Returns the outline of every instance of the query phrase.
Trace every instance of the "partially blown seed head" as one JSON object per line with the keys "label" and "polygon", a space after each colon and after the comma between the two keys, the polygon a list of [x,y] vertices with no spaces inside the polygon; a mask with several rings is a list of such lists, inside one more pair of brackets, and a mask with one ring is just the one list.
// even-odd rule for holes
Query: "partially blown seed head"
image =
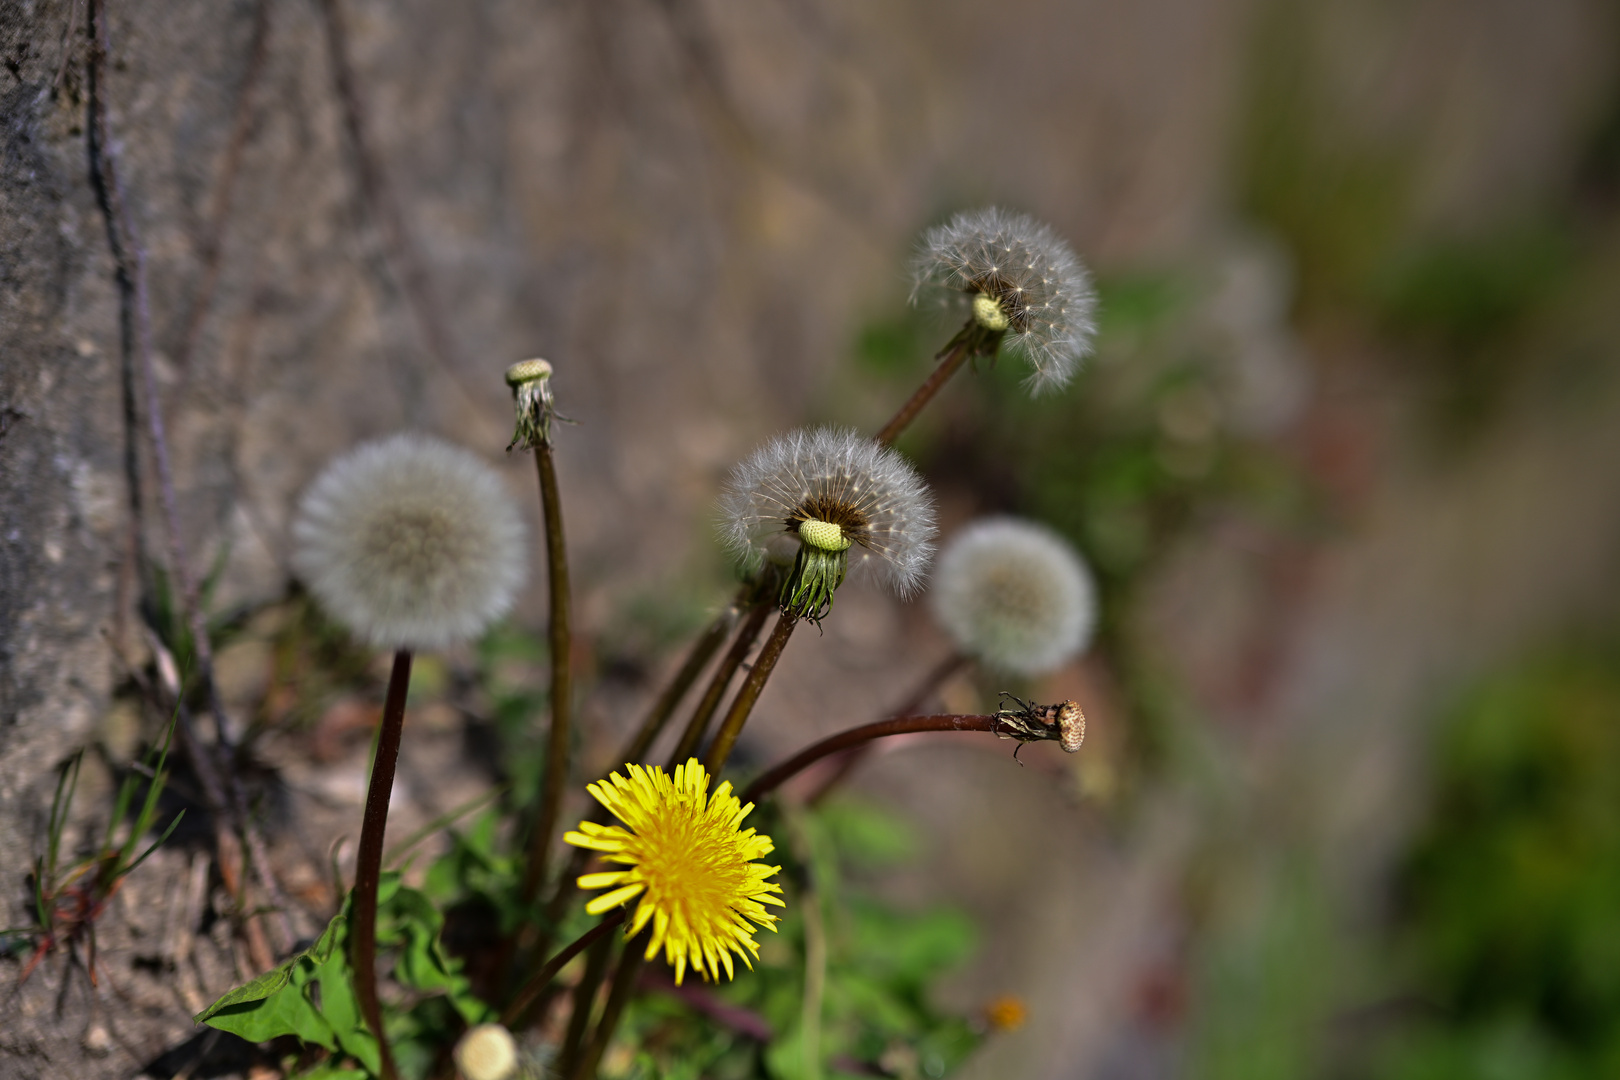
{"label": "partially blown seed head", "polygon": [[925,233],[913,262],[913,302],[926,294],[935,294],[952,307],[968,312],[978,326],[991,333],[1003,332],[1002,346],[1022,356],[1032,369],[1025,385],[1036,394],[1063,387],[1077,371],[1082,358],[1090,352],[1094,332],[1095,296],[1087,271],[1069,246],[1047,226],[1030,217],[993,207],[959,214]]}
{"label": "partially blown seed head", "polygon": [[1096,617],[1095,589],[1090,573],[1075,550],[1052,530],[1029,521],[1005,517],[980,520],[962,531],[945,546],[935,576],[932,598],[937,618],[961,651],[997,669],[1018,674],[1038,675],[1061,665],[1088,645]]}
{"label": "partially blown seed head", "polygon": [[[825,565],[826,602],[842,578],[845,562],[869,569],[889,588],[903,597],[918,588],[931,556],[935,531],[932,499],[923,481],[901,455],[851,431],[824,428],[794,431],[769,442],[732,470],[721,500],[724,543],[747,565],[755,566],[766,559],[803,568],[807,554]],[[815,618],[820,605],[797,613]]]}
{"label": "partially blown seed head", "polygon": [[437,439],[416,435],[400,435],[364,445],[332,462],[303,495],[293,525],[293,566],[328,613],[358,636],[379,648],[434,649],[474,636],[509,608],[526,575],[525,528],[498,475],[474,454]]}

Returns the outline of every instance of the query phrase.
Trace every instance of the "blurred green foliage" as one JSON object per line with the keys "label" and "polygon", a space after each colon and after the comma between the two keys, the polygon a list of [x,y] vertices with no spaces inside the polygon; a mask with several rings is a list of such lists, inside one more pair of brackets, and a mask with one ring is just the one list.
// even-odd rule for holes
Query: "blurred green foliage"
{"label": "blurred green foliage", "polygon": [[1398,939],[1423,1008],[1384,1042],[1367,1074],[1391,1080],[1533,1080],[1620,1075],[1620,648],[1611,643],[1560,649],[1488,680],[1469,696],[1447,725],[1437,752],[1434,809],[1403,871]]}

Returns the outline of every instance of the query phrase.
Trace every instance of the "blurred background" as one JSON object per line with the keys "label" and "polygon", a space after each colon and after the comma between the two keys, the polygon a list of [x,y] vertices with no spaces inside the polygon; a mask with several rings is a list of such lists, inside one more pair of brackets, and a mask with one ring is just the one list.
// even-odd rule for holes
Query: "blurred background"
{"label": "blurred background", "polygon": [[[939,491],[945,534],[984,512],[1018,512],[1058,527],[1089,559],[1102,585],[1103,627],[1086,657],[1037,685],[961,676],[943,688],[948,706],[979,712],[1002,690],[1083,703],[1091,729],[1082,753],[942,737],[875,755],[842,796],[899,823],[862,882],[902,909],[953,908],[973,930],[936,996],[964,1013],[1011,994],[1028,1021],[989,1040],[959,1076],[1076,1078],[1524,1078],[1620,1075],[1620,9],[1599,0],[1063,0],[830,2],[293,0],[109,2],[105,84],[90,86],[84,2],[0,1],[0,486],[0,867],[30,866],[61,761],[91,742],[113,763],[146,733],[125,679],[145,654],[135,542],[164,551],[148,447],[128,434],[121,291],[87,154],[87,102],[103,93],[127,211],[138,235],[184,543],[219,623],[222,691],[260,739],[276,858],[317,911],[327,844],[353,822],[363,788],[367,664],[309,632],[286,565],[293,500],[331,454],[400,428],[435,431],[498,459],[511,431],[503,367],[533,354],[549,358],[565,427],[558,451],[575,579],[587,771],[605,763],[693,632],[733,588],[713,535],[713,498],[728,467],[774,432],[813,421],[876,428],[924,375],[950,330],[907,307],[906,262],[919,231],[961,209],[1000,204],[1047,220],[1094,270],[1102,303],[1098,353],[1062,395],[1027,400],[1013,362],[959,376],[901,442]],[[949,648],[925,609],[850,586],[820,635],[797,635],[738,752],[756,765],[890,708]],[[82,1056],[84,1075],[126,1075],[192,1035],[184,1008],[140,980],[141,896],[158,921],[192,857],[182,843],[150,883],[131,877],[105,962],[125,965],[137,1004],[37,979],[0,1047],[18,1073]],[[419,674],[399,808],[418,822],[489,785],[487,724],[470,682],[539,686],[529,646],[546,610],[537,584],[499,639]],[[3,923],[27,921],[26,891],[11,881]],[[533,508],[531,473],[507,459],[514,496]]]}

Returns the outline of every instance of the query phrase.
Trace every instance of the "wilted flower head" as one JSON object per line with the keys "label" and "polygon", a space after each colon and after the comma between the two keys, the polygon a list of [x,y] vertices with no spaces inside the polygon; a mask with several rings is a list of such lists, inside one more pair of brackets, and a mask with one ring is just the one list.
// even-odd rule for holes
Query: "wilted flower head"
{"label": "wilted flower head", "polygon": [[486,1023],[472,1026],[456,1044],[453,1055],[457,1069],[465,1080],[508,1080],[518,1071],[519,1061],[516,1041],[508,1029],[498,1024]]}
{"label": "wilted flower head", "polygon": [[505,381],[513,392],[516,417],[515,433],[507,449],[529,449],[542,445],[551,445],[551,422],[555,419],[566,419],[556,414],[554,397],[550,382],[553,371],[551,364],[544,359],[535,358],[511,364],[505,371]]}
{"label": "wilted flower head", "polygon": [[628,779],[615,771],[607,780],[588,785],[588,791],[625,824],[608,826],[587,820],[563,837],[567,843],[605,853],[605,860],[629,869],[583,875],[577,880],[581,889],[612,889],[588,902],[586,911],[597,915],[641,896],[625,935],[631,939],[651,921],[653,928],[644,957],[651,960],[662,947],[680,985],[688,965],[709,977],[734,976],[733,952],[749,965],[758,952],[753,922],[774,930],[777,919],[763,905],[786,906],[777,896],[782,887],[766,880],[781,868],[753,862],[775,850],[770,838],[739,827],[754,805],[741,805],[728,780],[708,794],[709,775],[694,757],[670,773],[658,767],[627,766]]}
{"label": "wilted flower head", "polygon": [[377,648],[437,648],[474,636],[507,610],[526,575],[525,528],[498,475],[474,454],[437,439],[418,435],[399,435],[364,445],[333,461],[302,496],[293,525],[293,567],[329,614]]}
{"label": "wilted flower head", "polygon": [[981,351],[994,354],[998,343],[1021,355],[1033,368],[1025,384],[1034,394],[1063,387],[1091,348],[1096,300],[1087,272],[1070,247],[1047,226],[1030,217],[993,207],[959,214],[925,233],[913,263],[913,301],[926,292],[937,292],[968,313],[987,343]]}
{"label": "wilted flower head", "polygon": [[888,587],[903,596],[918,586],[932,553],[935,530],[932,499],[923,481],[901,455],[851,431],[824,428],[796,431],[774,439],[737,466],[729,478],[722,498],[723,534],[727,545],[748,565],[766,558],[793,567],[779,595],[784,609],[815,621],[824,616],[852,558],[857,567],[869,566]]}
{"label": "wilted flower head", "polygon": [[935,576],[932,598],[937,617],[962,652],[1002,671],[1032,675],[1055,669],[1087,646],[1096,618],[1095,588],[1090,573],[1076,551],[1050,528],[1025,520],[1003,517],[980,520],[960,532],[944,548]]}

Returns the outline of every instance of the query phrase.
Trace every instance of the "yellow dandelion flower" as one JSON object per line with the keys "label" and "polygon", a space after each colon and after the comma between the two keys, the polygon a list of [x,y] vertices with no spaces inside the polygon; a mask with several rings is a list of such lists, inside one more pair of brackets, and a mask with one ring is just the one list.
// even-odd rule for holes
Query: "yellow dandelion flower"
{"label": "yellow dandelion flower", "polygon": [[624,823],[624,827],[581,821],[579,830],[565,834],[565,842],[604,853],[605,861],[626,865],[629,869],[582,875],[577,881],[581,889],[611,889],[588,903],[587,912],[599,915],[640,895],[641,899],[625,934],[631,938],[651,922],[653,930],[645,956],[651,960],[662,946],[679,986],[688,965],[709,977],[734,977],[733,951],[751,968],[751,956],[759,955],[752,922],[774,930],[777,920],[763,905],[786,906],[775,895],[782,887],[766,880],[781,868],[753,862],[775,849],[770,838],[738,827],[754,806],[741,804],[728,780],[708,795],[709,775],[695,757],[669,774],[660,768],[628,764],[629,779],[615,772],[605,781],[587,785],[591,794]]}

